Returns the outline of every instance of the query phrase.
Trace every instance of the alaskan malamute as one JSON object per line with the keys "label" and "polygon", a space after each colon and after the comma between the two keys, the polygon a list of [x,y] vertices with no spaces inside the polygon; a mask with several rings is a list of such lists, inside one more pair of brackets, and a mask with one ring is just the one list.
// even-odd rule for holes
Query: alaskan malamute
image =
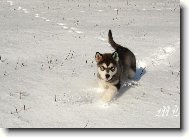
{"label": "alaskan malamute", "polygon": [[106,53],[102,54],[98,52],[96,52],[95,59],[97,63],[98,72],[97,76],[99,85],[105,90],[103,97],[103,100],[106,101],[111,101],[112,99],[116,94],[119,89],[120,89],[121,85],[122,84],[128,80],[126,79],[131,79],[135,76],[136,68],[136,59],[134,54],[127,48],[123,47],[115,42],[113,39],[111,30],[109,30],[108,36],[109,40],[109,44],[115,49],[115,52],[111,53]]}

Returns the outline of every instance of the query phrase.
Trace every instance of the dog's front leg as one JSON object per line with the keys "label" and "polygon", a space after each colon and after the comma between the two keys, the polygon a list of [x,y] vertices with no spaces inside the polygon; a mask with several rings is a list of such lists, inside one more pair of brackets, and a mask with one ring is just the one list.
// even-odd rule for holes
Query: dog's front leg
{"label": "dog's front leg", "polygon": [[108,102],[112,101],[112,100],[116,95],[118,91],[117,87],[112,85],[108,87],[105,91],[102,97],[102,100],[106,102]]}
{"label": "dog's front leg", "polygon": [[103,81],[102,80],[98,80],[98,84],[100,88],[104,89],[108,89],[108,88],[107,84]]}

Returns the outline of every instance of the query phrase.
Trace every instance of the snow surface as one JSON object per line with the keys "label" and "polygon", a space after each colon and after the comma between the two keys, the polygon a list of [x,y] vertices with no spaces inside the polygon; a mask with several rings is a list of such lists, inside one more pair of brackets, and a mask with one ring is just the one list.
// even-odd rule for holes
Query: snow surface
{"label": "snow surface", "polygon": [[[178,0],[115,0],[110,1],[106,0],[99,1],[71,0],[64,1],[60,0],[47,1],[41,0],[16,0],[10,1],[2,0],[0,6],[0,39],[1,37],[0,49],[0,127],[7,128],[42,128],[46,127],[67,128],[180,128],[180,19],[180,9]],[[107,41],[107,34],[109,29],[112,29],[113,34],[115,41],[127,47],[133,51],[137,59],[137,73],[134,81],[128,82],[119,92],[115,100],[110,103],[105,103],[101,101],[101,89],[97,86],[96,71],[96,64],[94,58],[95,53],[98,51],[102,53],[109,52],[113,52]]]}

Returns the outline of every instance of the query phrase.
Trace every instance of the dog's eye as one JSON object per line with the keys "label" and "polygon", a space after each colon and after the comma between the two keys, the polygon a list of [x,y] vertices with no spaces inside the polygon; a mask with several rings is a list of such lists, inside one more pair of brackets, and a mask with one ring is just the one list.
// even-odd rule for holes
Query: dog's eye
{"label": "dog's eye", "polygon": [[100,67],[101,71],[104,71],[106,69],[102,66]]}
{"label": "dog's eye", "polygon": [[110,68],[112,72],[113,71],[115,70],[115,67],[112,67]]}

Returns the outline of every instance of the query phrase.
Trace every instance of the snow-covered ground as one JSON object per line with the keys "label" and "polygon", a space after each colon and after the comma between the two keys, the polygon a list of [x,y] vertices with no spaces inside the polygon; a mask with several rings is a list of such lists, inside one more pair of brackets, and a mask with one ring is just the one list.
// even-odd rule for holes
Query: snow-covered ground
{"label": "snow-covered ground", "polygon": [[[68,0],[64,1],[60,0],[14,0],[10,1],[2,0],[0,3],[0,36],[1,40],[0,45],[0,127],[9,128],[55,127],[59,128],[180,128],[180,9],[178,0],[106,0]],[[97,51],[102,53],[109,52],[113,52],[107,41],[107,34],[109,29],[112,29],[113,34],[115,41],[129,48],[136,55],[138,68],[136,77],[134,81],[134,86],[130,83],[121,89],[116,99],[112,102],[108,104],[102,102],[100,90],[97,84],[96,77],[96,64],[94,56]]]}

